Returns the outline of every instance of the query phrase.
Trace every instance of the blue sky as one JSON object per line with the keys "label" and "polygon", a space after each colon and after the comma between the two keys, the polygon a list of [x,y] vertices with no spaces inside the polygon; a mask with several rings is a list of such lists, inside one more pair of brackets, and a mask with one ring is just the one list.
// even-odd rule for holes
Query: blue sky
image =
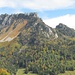
{"label": "blue sky", "polygon": [[75,20],[74,22],[75,18],[75,0],[0,0],[0,14],[5,14],[3,13],[11,14],[18,13],[22,13],[29,12],[27,13],[32,12],[37,12],[39,17],[43,19],[44,22],[48,25],[52,27],[54,27],[60,23],[60,22],[65,24],[70,27],[75,29]]}

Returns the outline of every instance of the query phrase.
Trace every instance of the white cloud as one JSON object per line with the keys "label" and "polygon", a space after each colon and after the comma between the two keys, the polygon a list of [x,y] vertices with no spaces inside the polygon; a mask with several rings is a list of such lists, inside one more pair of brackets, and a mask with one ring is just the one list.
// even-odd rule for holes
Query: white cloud
{"label": "white cloud", "polygon": [[46,10],[52,10],[56,9],[67,8],[74,7],[75,4],[75,0],[0,0],[0,7],[7,7],[20,8],[27,8],[35,10],[41,10],[39,11]]}
{"label": "white cloud", "polygon": [[11,7],[15,8],[17,5],[17,3],[15,3],[15,0],[0,0],[0,8],[3,7]]}
{"label": "white cloud", "polygon": [[66,15],[54,18],[48,19],[44,19],[43,21],[48,25],[54,28],[57,26],[55,25],[59,25],[57,24],[62,23],[66,25],[71,28],[74,28],[75,30],[75,14],[73,15],[68,14]]}

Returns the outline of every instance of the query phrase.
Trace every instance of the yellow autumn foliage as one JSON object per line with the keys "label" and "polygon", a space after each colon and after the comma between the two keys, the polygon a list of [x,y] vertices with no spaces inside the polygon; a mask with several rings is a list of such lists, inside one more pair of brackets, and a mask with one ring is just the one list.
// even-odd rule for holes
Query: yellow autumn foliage
{"label": "yellow autumn foliage", "polygon": [[0,69],[0,75],[10,75],[10,73],[9,73],[5,70],[4,69]]}

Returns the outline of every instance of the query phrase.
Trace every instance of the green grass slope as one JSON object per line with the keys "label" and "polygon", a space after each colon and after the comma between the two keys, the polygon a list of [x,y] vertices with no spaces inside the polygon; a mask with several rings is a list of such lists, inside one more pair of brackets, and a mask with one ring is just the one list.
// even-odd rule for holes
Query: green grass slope
{"label": "green grass slope", "polygon": [[57,74],[60,75],[75,75],[75,71],[66,71],[65,73]]}
{"label": "green grass slope", "polygon": [[26,69],[19,69],[16,74],[17,75],[36,75],[38,74],[34,74],[30,72],[27,73],[29,74],[24,74],[24,70]]}

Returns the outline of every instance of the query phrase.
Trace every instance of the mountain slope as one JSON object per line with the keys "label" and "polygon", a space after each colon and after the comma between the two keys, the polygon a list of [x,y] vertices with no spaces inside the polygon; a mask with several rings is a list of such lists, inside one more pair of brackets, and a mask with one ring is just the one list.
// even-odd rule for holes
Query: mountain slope
{"label": "mountain slope", "polygon": [[13,15],[4,14],[0,15],[0,68],[7,69],[7,71],[11,73],[11,75],[15,75],[19,68],[25,68],[25,73],[28,73],[29,71],[33,73],[35,73],[39,75],[58,75],[59,73],[63,73],[67,70],[75,70],[75,40],[74,33],[75,35],[75,30],[72,29],[61,23],[54,29],[50,27],[43,22],[41,18],[38,17],[36,13],[27,13],[23,14],[11,14]]}

